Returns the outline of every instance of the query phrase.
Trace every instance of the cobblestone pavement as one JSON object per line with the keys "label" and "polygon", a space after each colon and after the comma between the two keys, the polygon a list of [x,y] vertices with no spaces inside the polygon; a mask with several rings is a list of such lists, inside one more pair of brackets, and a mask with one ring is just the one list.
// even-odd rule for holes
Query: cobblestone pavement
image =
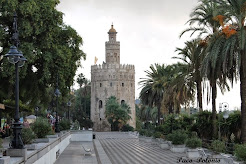
{"label": "cobblestone pavement", "polygon": [[139,140],[136,136],[128,134],[129,133],[111,132],[98,132],[97,134],[96,132],[96,137],[100,142],[105,151],[112,163],[113,164],[177,164],[180,157],[185,157],[185,153],[174,153],[169,150],[164,150],[159,147],[156,143],[140,141]]}

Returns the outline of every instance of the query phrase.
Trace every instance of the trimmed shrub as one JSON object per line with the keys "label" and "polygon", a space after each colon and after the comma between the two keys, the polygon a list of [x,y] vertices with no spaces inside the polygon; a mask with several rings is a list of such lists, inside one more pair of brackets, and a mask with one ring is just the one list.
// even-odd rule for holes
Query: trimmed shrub
{"label": "trimmed shrub", "polygon": [[234,152],[236,157],[240,160],[244,160],[242,161],[246,162],[246,144],[240,144],[239,146],[239,144],[235,146],[235,152]]}
{"label": "trimmed shrub", "polygon": [[218,140],[214,140],[211,144],[212,150],[216,152],[217,153],[222,152],[220,153],[224,153],[226,149],[225,143],[222,141]]}
{"label": "trimmed shrub", "polygon": [[139,132],[139,134],[143,136],[150,137],[152,136],[152,132],[146,129],[141,129]]}
{"label": "trimmed shrub", "polygon": [[53,132],[50,124],[49,124],[47,119],[43,118],[38,118],[32,125],[32,129],[36,135],[38,139],[39,138],[44,138],[47,136],[45,135],[53,134]]}
{"label": "trimmed shrub", "polygon": [[186,146],[192,149],[194,149],[198,147],[201,147],[202,145],[202,140],[196,137],[191,137],[193,138],[188,138],[185,142]]}
{"label": "trimmed shrub", "polygon": [[188,137],[188,136],[185,131],[181,130],[175,130],[177,131],[173,131],[173,133],[167,135],[167,140],[172,141],[172,144],[177,145],[181,145],[185,143],[185,141]]}
{"label": "trimmed shrub", "polygon": [[68,119],[64,119],[59,122],[59,127],[60,131],[65,130],[70,130],[71,123],[70,122]]}
{"label": "trimmed shrub", "polygon": [[72,130],[79,130],[80,129],[80,125],[78,121],[76,119],[74,123],[73,122]]}
{"label": "trimmed shrub", "polygon": [[145,136],[147,132],[147,130],[145,129],[141,129],[139,132],[140,135]]}
{"label": "trimmed shrub", "polygon": [[22,139],[24,144],[31,144],[33,139],[37,138],[36,137],[36,136],[32,129],[30,128],[23,128],[22,131]]}
{"label": "trimmed shrub", "polygon": [[121,130],[125,132],[130,131],[134,131],[134,128],[128,124],[126,124],[122,126]]}
{"label": "trimmed shrub", "polygon": [[161,132],[155,132],[153,135],[154,138],[161,138],[162,134]]}

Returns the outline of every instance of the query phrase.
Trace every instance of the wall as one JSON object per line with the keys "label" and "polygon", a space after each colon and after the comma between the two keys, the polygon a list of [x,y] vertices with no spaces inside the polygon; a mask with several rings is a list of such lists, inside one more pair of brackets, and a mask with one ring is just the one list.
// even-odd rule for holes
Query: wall
{"label": "wall", "polygon": [[[91,66],[91,118],[94,124],[93,130],[98,131],[110,131],[110,126],[107,121],[105,117],[105,108],[106,100],[111,96],[115,96],[118,100],[120,104],[123,99],[130,107],[131,109],[131,119],[128,123],[135,128],[135,123],[136,125],[135,118],[135,69],[134,65],[110,64],[107,63],[102,65],[95,65]],[[102,101],[103,106],[99,109],[99,101]]]}

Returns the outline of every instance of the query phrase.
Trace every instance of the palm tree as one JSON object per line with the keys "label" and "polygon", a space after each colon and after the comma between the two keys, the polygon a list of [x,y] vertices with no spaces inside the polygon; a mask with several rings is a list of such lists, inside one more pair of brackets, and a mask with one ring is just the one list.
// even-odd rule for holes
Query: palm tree
{"label": "palm tree", "polygon": [[140,98],[142,103],[151,107],[156,106],[158,110],[158,124],[160,124],[160,114],[161,116],[160,110],[161,106],[161,102],[163,98],[163,94],[164,90],[163,86],[163,82],[162,78],[164,77],[164,72],[165,66],[163,65],[156,64],[150,66],[150,71],[145,71],[147,74],[147,78],[143,78],[139,83],[143,87],[140,93]]}
{"label": "palm tree", "polygon": [[161,107],[164,107],[164,113],[175,113],[173,112],[179,113],[180,109],[180,105],[182,105],[192,100],[194,96],[194,92],[193,88],[190,84],[191,81],[186,74],[187,72],[187,64],[176,63],[178,64],[168,65],[168,66],[156,64],[150,66],[151,71],[145,71],[147,74],[147,78],[144,78],[140,83],[143,87],[140,93],[140,98],[142,103],[151,107],[156,106],[158,110],[158,123],[160,123],[160,113]]}
{"label": "palm tree", "polygon": [[[181,35],[188,31],[192,31],[192,36],[195,32],[199,32],[199,36],[205,35],[205,39],[201,40],[200,44],[206,48],[208,43],[211,43],[211,39],[220,29],[223,24],[224,21],[222,21],[226,18],[224,15],[228,15],[223,12],[223,10],[220,10],[221,4],[222,3],[214,3],[213,1],[209,0],[203,0],[199,1],[201,2],[194,10],[191,14],[191,19],[187,22],[189,22],[191,26],[193,23],[196,23],[201,27],[199,28],[192,27],[185,30]],[[203,68],[202,71],[205,80],[209,80],[211,89],[212,89],[212,108],[213,130],[213,135],[216,139],[217,134],[216,117],[216,108],[217,88],[216,83],[220,84],[220,88],[222,89],[222,94],[225,89],[228,86],[226,82],[226,75],[221,73],[221,62],[213,59],[214,58],[208,57],[207,57],[205,61],[206,62],[202,61]],[[212,68],[210,63],[216,63],[217,67],[217,68],[213,67]],[[206,55],[211,56],[210,51],[206,50]],[[201,64],[200,66],[199,70],[200,68],[201,70]],[[222,16],[221,14],[222,12],[223,14]]]}
{"label": "palm tree", "polygon": [[180,106],[183,105],[186,107],[189,103],[194,101],[195,93],[195,87],[194,82],[192,76],[190,76],[189,67],[189,65],[187,64],[178,63],[172,65],[173,69],[172,74],[174,75],[171,81],[170,82],[171,89],[165,90],[172,93],[170,94],[173,94],[173,97],[175,113],[180,113]]}
{"label": "palm tree", "polygon": [[202,44],[201,43],[201,39],[193,39],[195,40],[185,42],[185,47],[183,48],[177,48],[176,51],[178,51],[178,55],[181,55],[181,57],[173,57],[173,58],[182,60],[186,65],[187,63],[188,68],[187,72],[190,77],[195,83],[197,91],[197,99],[199,110],[200,111],[204,110],[203,109],[202,104],[202,87],[201,83],[202,81],[202,77],[200,71],[200,67],[204,58],[204,48]]}
{"label": "palm tree", "polygon": [[[215,3],[221,5],[221,9],[224,11],[225,15],[230,21],[224,20],[225,24],[218,33],[211,38],[210,50],[210,54],[214,61],[218,61],[221,63],[223,72],[233,83],[239,75],[240,81],[241,107],[242,126],[241,127],[241,139],[244,144],[246,141],[246,83],[246,35],[245,22],[246,10],[245,8],[246,0],[226,0],[220,1],[216,0]],[[213,70],[215,67],[216,63],[212,62]]]}

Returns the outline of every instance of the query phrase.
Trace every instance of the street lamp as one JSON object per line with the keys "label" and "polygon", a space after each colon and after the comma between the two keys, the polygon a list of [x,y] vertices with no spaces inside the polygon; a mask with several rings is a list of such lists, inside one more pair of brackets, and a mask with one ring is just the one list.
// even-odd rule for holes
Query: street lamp
{"label": "street lamp", "polygon": [[14,149],[23,149],[24,147],[21,134],[22,126],[19,120],[20,119],[19,108],[19,72],[18,68],[23,66],[26,60],[27,60],[23,55],[21,51],[18,51],[19,40],[18,36],[17,23],[17,16],[15,12],[14,14],[13,31],[13,35],[11,39],[13,45],[11,46],[9,52],[3,57],[7,57],[8,61],[13,64],[15,64],[15,88],[15,113],[14,120],[15,120],[12,127],[13,131],[13,139],[10,144],[10,147]]}
{"label": "street lamp", "polygon": [[58,98],[61,94],[58,88],[58,78],[57,81],[57,87],[54,94],[56,97],[56,117],[55,128],[55,132],[58,133],[60,132],[59,128],[58,113]]}
{"label": "street lamp", "polygon": [[69,121],[70,119],[70,110],[69,109],[71,105],[71,101],[70,100],[67,102],[68,110],[68,117],[67,115],[68,119]]}
{"label": "street lamp", "polygon": [[[224,119],[226,120],[229,116],[228,112],[227,111],[229,108],[229,104],[226,102],[222,102],[224,103],[220,103],[219,106],[219,113],[222,113],[222,109],[224,111],[223,116]],[[221,128],[220,125],[221,127],[220,122],[220,118],[219,120],[219,141],[221,138]]]}

